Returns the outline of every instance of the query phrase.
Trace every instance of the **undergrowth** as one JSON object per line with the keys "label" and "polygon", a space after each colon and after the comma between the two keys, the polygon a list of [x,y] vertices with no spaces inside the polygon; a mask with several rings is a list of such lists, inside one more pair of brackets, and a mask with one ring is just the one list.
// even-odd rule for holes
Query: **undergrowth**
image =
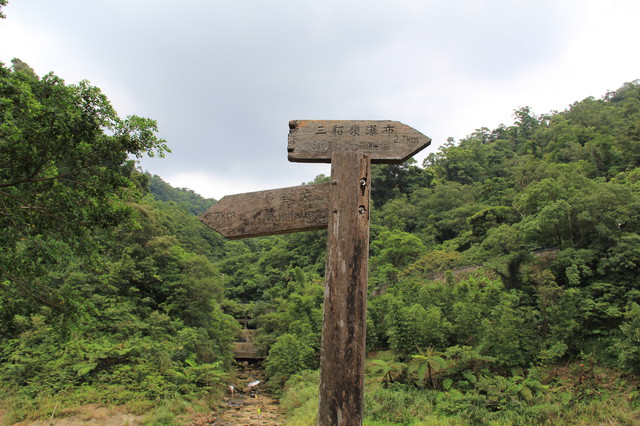
{"label": "undergrowth", "polygon": [[173,394],[162,397],[151,397],[145,393],[128,390],[122,386],[82,386],[74,389],[70,389],[53,394],[45,392],[35,393],[6,388],[0,389],[0,394],[5,395],[0,401],[0,412],[4,412],[0,422],[1,426],[27,421],[39,421],[65,418],[73,416],[82,416],[88,406],[105,407],[112,411],[130,414],[140,417],[143,424],[154,425],[178,425],[189,423],[189,418],[195,413],[210,413],[213,408],[217,406],[222,396],[223,389],[195,392],[188,395]]}
{"label": "undergrowth", "polygon": [[[448,425],[471,424],[477,425],[570,424],[637,424],[640,420],[640,395],[637,383],[611,369],[575,363],[563,366],[530,369],[526,375],[502,375],[486,371],[458,380],[447,382],[447,389],[437,386],[433,389],[408,374],[392,383],[383,380],[379,374],[374,374],[368,369],[365,393],[365,425]],[[306,371],[291,377],[285,386],[281,403],[287,413],[288,425],[313,425],[316,421],[318,401],[319,371]]]}

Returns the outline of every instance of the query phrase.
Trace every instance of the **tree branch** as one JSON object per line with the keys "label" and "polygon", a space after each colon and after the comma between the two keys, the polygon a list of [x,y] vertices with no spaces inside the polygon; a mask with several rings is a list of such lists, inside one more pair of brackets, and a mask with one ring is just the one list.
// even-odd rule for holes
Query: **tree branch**
{"label": "tree branch", "polygon": [[23,183],[42,182],[54,180],[68,180],[72,182],[79,183],[81,182],[77,181],[66,179],[66,177],[80,170],[75,169],[70,172],[51,177],[35,178],[29,178],[11,182],[7,183],[0,184],[0,188],[13,187]]}
{"label": "tree branch", "polygon": [[[5,276],[8,280],[16,285],[29,296],[33,297],[45,305],[58,310],[63,311],[62,301],[58,299],[57,301],[52,300],[56,296],[51,294],[49,290],[42,286],[34,285],[31,286],[23,281],[18,279],[7,271],[0,266],[0,273]],[[0,286],[1,290],[5,286]]]}

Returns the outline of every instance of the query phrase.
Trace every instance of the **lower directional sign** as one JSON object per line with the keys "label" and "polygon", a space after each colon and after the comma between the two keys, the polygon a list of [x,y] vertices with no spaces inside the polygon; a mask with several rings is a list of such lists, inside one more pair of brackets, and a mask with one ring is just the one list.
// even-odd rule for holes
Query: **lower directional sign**
{"label": "lower directional sign", "polygon": [[330,186],[328,182],[324,184],[306,185],[225,196],[200,216],[199,220],[229,239],[235,239],[322,229],[327,228],[329,213],[329,202]]}

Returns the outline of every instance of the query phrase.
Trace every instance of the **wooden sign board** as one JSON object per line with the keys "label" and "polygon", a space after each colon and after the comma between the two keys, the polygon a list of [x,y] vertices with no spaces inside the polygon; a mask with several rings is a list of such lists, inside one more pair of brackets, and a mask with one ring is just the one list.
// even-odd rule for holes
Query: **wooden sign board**
{"label": "wooden sign board", "polygon": [[368,155],[372,163],[402,163],[430,144],[431,139],[409,126],[397,121],[347,120],[293,120],[289,122],[288,151],[288,160],[294,162],[331,162],[331,153],[336,152],[357,152]]}
{"label": "wooden sign board", "polygon": [[326,229],[329,215],[329,196],[330,192],[329,183],[324,184],[306,185],[225,196],[200,216],[199,220],[224,236],[230,239],[235,239],[270,235],[322,229]]}

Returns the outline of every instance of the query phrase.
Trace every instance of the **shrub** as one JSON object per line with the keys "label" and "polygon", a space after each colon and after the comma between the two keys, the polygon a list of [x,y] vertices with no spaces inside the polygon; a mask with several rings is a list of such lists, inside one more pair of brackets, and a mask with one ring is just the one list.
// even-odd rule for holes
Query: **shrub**
{"label": "shrub", "polygon": [[295,336],[291,334],[282,334],[276,341],[271,348],[265,364],[266,377],[279,379],[283,382],[292,375],[310,367],[312,362],[314,352],[312,348],[302,342]]}

